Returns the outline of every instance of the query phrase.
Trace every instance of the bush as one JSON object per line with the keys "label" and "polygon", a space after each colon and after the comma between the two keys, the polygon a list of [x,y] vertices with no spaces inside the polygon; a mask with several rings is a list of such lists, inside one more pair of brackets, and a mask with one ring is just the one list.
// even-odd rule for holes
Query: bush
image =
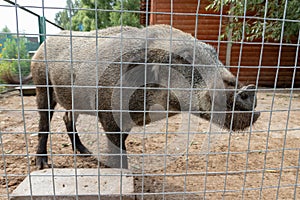
{"label": "bush", "polygon": [[4,43],[4,47],[1,52],[0,57],[4,60],[0,61],[0,83],[4,83],[5,82],[3,77],[8,74],[12,75],[13,76],[17,76],[20,74],[23,76],[27,76],[30,72],[30,61],[26,47],[27,38],[21,37],[19,39],[15,38],[6,38],[6,40]]}
{"label": "bush", "polygon": [[[242,0],[210,0],[211,4],[206,7],[207,10],[213,10],[217,12],[226,7],[230,9],[225,13],[233,16],[232,21],[226,24],[226,33],[222,34],[221,38],[225,38],[227,33],[232,29],[232,37],[233,41],[240,41],[245,35],[245,40],[250,41],[264,37],[265,41],[280,41],[281,39],[290,43],[292,38],[297,38],[299,33],[300,23],[299,21],[300,17],[300,0],[278,1],[279,0],[273,1],[251,0],[246,1]],[[245,18],[245,23],[242,19],[244,15],[245,9],[247,15],[253,16],[258,19]],[[283,29],[283,35],[281,34]]]}
{"label": "bush", "polygon": [[14,74],[16,73],[11,67],[10,63],[6,61],[2,61],[0,64],[0,84],[4,84],[5,82],[6,81],[2,80],[2,77],[9,73]]}

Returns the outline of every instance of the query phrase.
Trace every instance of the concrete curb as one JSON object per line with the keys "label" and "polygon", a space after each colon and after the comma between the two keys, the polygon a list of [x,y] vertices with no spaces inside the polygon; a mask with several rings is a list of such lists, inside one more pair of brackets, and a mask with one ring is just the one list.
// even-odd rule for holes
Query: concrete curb
{"label": "concrete curb", "polygon": [[29,199],[40,200],[46,200],[50,199],[65,200],[77,199],[76,197],[81,200],[91,200],[100,198],[104,200],[108,199],[113,200],[122,198],[127,200],[135,199],[135,195],[131,194],[134,192],[133,177],[131,171],[122,169],[114,169],[109,169],[47,169],[33,172],[25,178],[25,180],[15,189],[11,195],[11,200],[25,200]]}

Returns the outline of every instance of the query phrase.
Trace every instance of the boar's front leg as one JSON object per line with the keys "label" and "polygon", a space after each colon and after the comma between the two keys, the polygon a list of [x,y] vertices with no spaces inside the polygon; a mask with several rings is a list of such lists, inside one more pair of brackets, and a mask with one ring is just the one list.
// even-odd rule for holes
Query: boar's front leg
{"label": "boar's front leg", "polygon": [[106,136],[108,139],[108,154],[110,154],[106,160],[105,163],[106,166],[112,168],[121,168],[128,169],[128,161],[125,143],[126,139],[131,128],[127,127],[127,129],[123,132],[115,121],[112,115],[112,113],[106,112],[105,113],[101,113],[99,114],[99,118],[103,127],[104,131],[106,132]]}
{"label": "boar's front leg", "polygon": [[[106,135],[109,141],[108,142],[108,148],[111,154],[116,154],[109,157],[106,165],[111,168],[121,168],[128,169],[128,163],[127,154],[126,150],[125,141],[128,136],[128,134],[126,133],[121,133],[119,128],[119,130],[115,129],[117,130],[112,131],[111,129],[109,134],[107,131]],[[115,134],[111,132],[120,132],[116,134]]]}
{"label": "boar's front leg", "polygon": [[[76,152],[77,149],[81,154],[85,154],[89,155],[92,154],[82,143],[78,135],[75,124],[73,125],[73,120],[72,112],[66,112],[63,118],[63,119],[65,123],[69,138],[70,138],[72,144],[72,148],[75,154]],[[75,114],[74,118],[74,123],[76,123],[76,119],[79,117],[77,116],[79,115]]]}

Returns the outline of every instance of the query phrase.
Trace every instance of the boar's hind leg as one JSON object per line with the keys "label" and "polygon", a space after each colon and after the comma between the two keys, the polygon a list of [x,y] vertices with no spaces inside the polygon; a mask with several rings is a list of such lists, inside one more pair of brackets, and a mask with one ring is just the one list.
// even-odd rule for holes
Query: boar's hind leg
{"label": "boar's hind leg", "polygon": [[[109,141],[108,142],[108,147],[109,153],[114,154],[118,154],[115,156],[109,156],[108,160],[106,165],[112,168],[121,168],[128,169],[128,161],[126,153],[126,150],[125,141],[128,135],[127,133],[120,133],[120,128],[119,130],[115,129],[117,130],[111,130],[109,131],[110,133],[107,132],[106,135]],[[117,134],[111,133],[113,132],[118,132]]]}
{"label": "boar's hind leg", "polygon": [[[75,124],[74,124],[73,126],[73,122],[72,117],[73,119],[72,113],[70,112],[66,112],[63,118],[63,119],[65,123],[69,138],[70,138],[72,144],[72,148],[75,153],[77,149],[81,154],[92,154],[82,143],[78,135]],[[79,115],[75,116],[74,115],[75,121],[74,119],[74,123],[76,123],[76,120],[78,116]]]}
{"label": "boar's hind leg", "polygon": [[[47,88],[45,87],[39,87],[36,89],[37,93],[37,97],[36,95],[38,109],[40,110],[39,113],[40,117],[39,124],[38,145],[37,150],[37,154],[44,154],[42,155],[37,155],[36,158],[36,165],[39,169],[43,169],[44,167],[48,167],[47,150],[47,144],[49,129],[49,124],[52,118],[55,106],[56,106],[56,101],[54,100],[53,93],[53,88],[49,87],[49,103],[48,100],[48,95]],[[44,111],[50,109],[50,113],[49,115],[49,111]],[[50,108],[49,109],[48,102],[50,106]],[[49,119],[50,116],[50,121]]]}

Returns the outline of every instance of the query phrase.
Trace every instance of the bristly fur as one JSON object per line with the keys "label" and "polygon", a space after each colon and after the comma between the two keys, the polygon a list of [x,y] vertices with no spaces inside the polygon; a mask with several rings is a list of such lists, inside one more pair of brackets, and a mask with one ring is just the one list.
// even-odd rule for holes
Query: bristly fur
{"label": "bristly fur", "polygon": [[[49,132],[49,122],[53,114],[53,110],[58,103],[68,111],[64,118],[65,124],[74,148],[85,155],[91,153],[81,143],[76,131],[75,123],[79,114],[98,114],[104,131],[115,134],[106,134],[112,145],[110,150],[112,154],[120,154],[120,147],[123,151],[123,155],[111,156],[107,165],[118,168],[128,168],[125,141],[128,133],[134,125],[139,125],[143,122],[151,123],[148,111],[155,103],[176,112],[193,110],[205,113],[197,115],[228,129],[239,130],[249,127],[251,123],[251,118],[253,114],[253,124],[260,114],[252,112],[256,104],[254,97],[253,86],[242,87],[239,83],[238,88],[240,92],[236,93],[228,88],[235,88],[236,78],[219,60],[213,47],[209,45],[199,41],[190,35],[179,30],[166,25],[155,25],[140,29],[129,27],[116,27],[90,32],[72,32],[72,38],[69,31],[63,31],[59,37],[50,37],[41,45],[32,59],[31,70],[33,82],[37,87],[37,105],[40,110],[38,154],[47,154],[47,132]],[[218,111],[227,111],[223,121],[218,118],[211,118],[212,107],[211,90],[220,91],[221,95],[216,96],[214,105]],[[36,164],[40,169],[47,166],[47,156],[39,155],[36,159]],[[193,99],[189,99],[190,90],[172,90],[168,93],[168,88],[193,88]],[[241,94],[250,97],[244,101],[240,99]],[[133,87],[146,87],[149,89],[129,89]],[[237,111],[248,111],[244,113],[231,113]],[[8,80],[13,81],[12,77],[8,76]],[[74,115],[69,114],[75,109]],[[123,166],[119,166],[122,159]],[[121,97],[120,87],[123,92]],[[51,110],[49,115],[47,109]],[[232,105],[236,101],[236,106]],[[122,115],[122,125],[120,120]]]}

